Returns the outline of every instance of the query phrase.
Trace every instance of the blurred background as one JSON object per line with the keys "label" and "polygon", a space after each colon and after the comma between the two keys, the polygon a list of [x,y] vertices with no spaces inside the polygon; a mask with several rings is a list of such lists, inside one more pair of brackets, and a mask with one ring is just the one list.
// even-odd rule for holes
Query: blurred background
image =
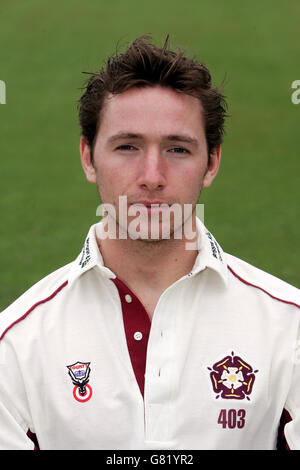
{"label": "blurred background", "polygon": [[97,71],[115,50],[124,50],[129,42],[144,34],[150,34],[157,45],[162,46],[168,32],[172,48],[183,47],[188,55],[205,63],[211,71],[214,85],[219,85],[225,77],[225,90],[230,112],[223,148],[221,170],[212,187],[203,191],[200,201],[205,204],[205,223],[225,250],[300,288],[299,256],[300,106],[292,102],[292,82],[300,78],[299,30],[300,4],[298,0],[266,0],[247,2],[238,0],[210,1],[188,0],[184,2],[169,0],[145,2],[134,0],[121,1],[79,0],[0,0],[0,79],[6,83],[6,104],[0,104],[0,207],[1,211],[0,256],[0,311],[6,307],[33,284],[49,273],[73,260],[79,252],[90,225],[100,220],[95,214],[99,201],[96,186],[87,182],[81,168],[79,150],[78,101],[86,78],[82,71]]}

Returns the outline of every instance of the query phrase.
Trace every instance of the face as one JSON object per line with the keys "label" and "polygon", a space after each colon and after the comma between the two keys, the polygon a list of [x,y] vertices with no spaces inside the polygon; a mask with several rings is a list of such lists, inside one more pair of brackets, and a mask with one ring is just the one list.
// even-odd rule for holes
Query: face
{"label": "face", "polygon": [[[89,182],[96,183],[99,191],[101,202],[114,205],[119,215],[119,196],[127,196],[128,207],[143,201],[180,205],[183,209],[184,204],[197,204],[202,187],[209,187],[218,171],[221,153],[220,148],[215,149],[209,161],[200,101],[196,98],[167,88],[156,87],[135,88],[117,95],[109,96],[103,109],[101,123],[95,141],[92,164],[89,147],[81,137],[80,148],[83,169]],[[154,211],[148,210],[149,220],[154,216]],[[117,214],[117,223],[121,220]]]}

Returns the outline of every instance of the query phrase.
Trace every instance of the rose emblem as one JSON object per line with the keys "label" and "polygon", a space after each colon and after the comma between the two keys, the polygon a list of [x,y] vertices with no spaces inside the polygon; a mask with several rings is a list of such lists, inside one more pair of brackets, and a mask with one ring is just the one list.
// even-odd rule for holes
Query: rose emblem
{"label": "rose emblem", "polygon": [[258,370],[253,371],[253,368],[245,361],[241,357],[237,356],[236,357],[232,351],[231,355],[226,356],[211,367],[207,367],[210,371],[210,378],[212,383],[213,389],[216,394],[216,398],[231,399],[236,399],[241,400],[245,398],[250,400],[249,396],[252,391],[255,378],[255,374]]}

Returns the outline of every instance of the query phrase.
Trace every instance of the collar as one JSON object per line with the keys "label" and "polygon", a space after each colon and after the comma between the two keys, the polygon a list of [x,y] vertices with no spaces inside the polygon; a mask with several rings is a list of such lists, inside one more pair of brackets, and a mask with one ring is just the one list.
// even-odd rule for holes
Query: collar
{"label": "collar", "polygon": [[226,286],[228,281],[228,273],[227,264],[223,250],[209,230],[205,226],[198,216],[196,216],[197,244],[198,254],[193,267],[190,274],[192,275],[196,274],[206,268],[210,268],[219,274],[223,280]]}
{"label": "collar", "polygon": [[[196,222],[197,240],[194,247],[198,248],[198,255],[191,271],[188,275],[190,278],[206,268],[210,268],[219,274],[227,286],[228,274],[227,265],[224,252],[211,233],[207,229],[197,215]],[[104,261],[98,246],[96,234],[101,232],[103,228],[103,221],[91,226],[88,233],[81,251],[77,257],[72,263],[68,278],[68,285],[69,287],[84,273],[93,268],[99,269],[102,275],[110,279],[114,279],[118,276],[104,265]]]}

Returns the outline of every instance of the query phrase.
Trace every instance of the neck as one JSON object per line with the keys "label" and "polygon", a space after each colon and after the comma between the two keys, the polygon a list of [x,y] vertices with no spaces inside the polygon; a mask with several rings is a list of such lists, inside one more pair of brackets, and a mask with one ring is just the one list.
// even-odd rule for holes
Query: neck
{"label": "neck", "polygon": [[[190,250],[186,249],[186,243],[197,239],[189,240],[184,235],[181,239],[169,238],[170,239],[147,240],[139,239],[135,240],[130,238],[123,239],[119,238],[114,239],[108,238],[102,240],[98,240],[98,244],[105,266],[115,273],[117,277],[129,286],[137,286],[146,288],[150,290],[159,292],[163,290],[180,278],[190,272],[195,262],[198,253],[197,249]],[[192,229],[195,234],[196,231],[196,222],[194,217],[192,223]]]}

